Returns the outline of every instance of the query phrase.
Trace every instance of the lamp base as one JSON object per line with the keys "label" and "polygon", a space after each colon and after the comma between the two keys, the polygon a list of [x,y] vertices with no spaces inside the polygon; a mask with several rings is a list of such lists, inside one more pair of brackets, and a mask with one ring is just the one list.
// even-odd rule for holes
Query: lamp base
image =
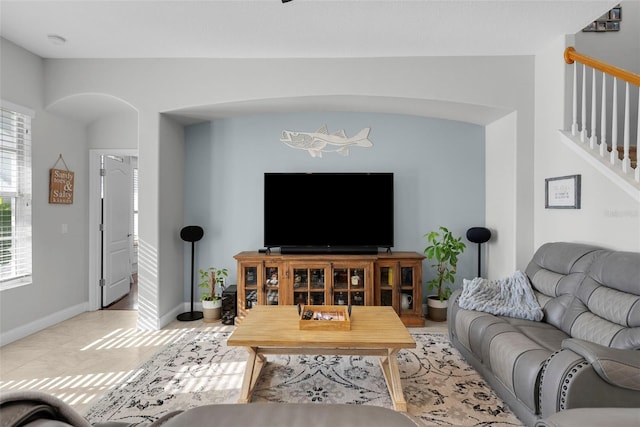
{"label": "lamp base", "polygon": [[182,321],[191,321],[198,320],[203,318],[203,312],[199,311],[190,311],[192,312],[187,312],[180,314],[177,316],[177,320]]}

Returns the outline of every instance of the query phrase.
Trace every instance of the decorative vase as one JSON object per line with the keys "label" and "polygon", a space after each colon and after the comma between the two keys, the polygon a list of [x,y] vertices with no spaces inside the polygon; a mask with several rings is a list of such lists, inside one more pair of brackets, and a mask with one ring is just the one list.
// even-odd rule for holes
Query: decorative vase
{"label": "decorative vase", "polygon": [[428,296],[427,299],[427,317],[433,321],[442,322],[447,320],[447,314],[448,300],[441,301],[437,296]]}
{"label": "decorative vase", "polygon": [[216,322],[221,319],[221,311],[222,301],[219,297],[216,301],[208,301],[206,300],[202,301],[203,315],[203,321],[209,323]]}

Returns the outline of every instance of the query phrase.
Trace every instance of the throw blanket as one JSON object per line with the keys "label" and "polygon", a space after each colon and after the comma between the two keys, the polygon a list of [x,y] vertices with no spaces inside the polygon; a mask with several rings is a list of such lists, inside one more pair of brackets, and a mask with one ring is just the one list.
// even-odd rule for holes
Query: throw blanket
{"label": "throw blanket", "polygon": [[516,271],[514,275],[499,280],[491,281],[478,277],[471,280],[464,279],[462,292],[458,302],[461,308],[486,312],[491,314],[537,321],[541,321],[544,315],[542,310],[534,294],[527,276],[520,271]]}

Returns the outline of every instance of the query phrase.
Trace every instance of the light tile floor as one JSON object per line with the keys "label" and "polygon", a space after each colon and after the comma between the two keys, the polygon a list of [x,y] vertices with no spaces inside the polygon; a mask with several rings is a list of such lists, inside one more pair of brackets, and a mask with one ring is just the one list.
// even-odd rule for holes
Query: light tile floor
{"label": "light tile floor", "polygon": [[[136,329],[137,311],[117,310],[103,310],[82,314],[0,348],[0,391],[21,390],[38,390],[52,394],[68,403],[82,414],[108,390],[116,385],[129,373],[178,336],[183,328],[209,328],[217,323],[205,323],[200,320],[189,322],[175,321],[160,331],[144,331]],[[446,332],[446,324],[427,321],[425,327],[430,332]]]}

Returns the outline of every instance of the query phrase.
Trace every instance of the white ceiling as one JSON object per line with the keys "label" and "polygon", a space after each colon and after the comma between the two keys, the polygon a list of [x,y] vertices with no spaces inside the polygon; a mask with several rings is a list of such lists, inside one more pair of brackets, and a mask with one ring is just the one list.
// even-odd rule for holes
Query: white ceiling
{"label": "white ceiling", "polygon": [[[147,0],[86,0],[64,1],[0,0],[0,35],[43,58],[325,58],[514,55],[534,55],[558,37],[577,32],[619,2],[615,0],[351,0],[293,0],[285,4],[278,0],[213,0],[191,1]],[[230,104],[196,106],[170,113],[172,117],[184,124],[237,115],[297,111],[362,111],[410,114],[465,121],[485,125],[506,113],[498,109],[439,102],[379,97],[374,98],[326,96],[309,98],[256,100]],[[130,111],[130,107],[104,96],[83,95],[56,103],[50,110],[86,123],[108,115]],[[68,41],[57,46],[48,40],[48,35],[59,35]]]}
{"label": "white ceiling", "polygon": [[[500,0],[496,1],[474,0],[295,0],[284,4],[279,0],[220,0],[186,1],[143,0],[139,1],[117,0],[102,1],[94,0],[60,1],[0,0],[0,36],[44,58],[334,58],[359,57],[506,55],[533,55],[545,47],[547,43],[565,34],[575,33],[616,4],[617,0]],[[47,40],[47,35],[60,35],[68,41],[62,45],[56,45]]]}

